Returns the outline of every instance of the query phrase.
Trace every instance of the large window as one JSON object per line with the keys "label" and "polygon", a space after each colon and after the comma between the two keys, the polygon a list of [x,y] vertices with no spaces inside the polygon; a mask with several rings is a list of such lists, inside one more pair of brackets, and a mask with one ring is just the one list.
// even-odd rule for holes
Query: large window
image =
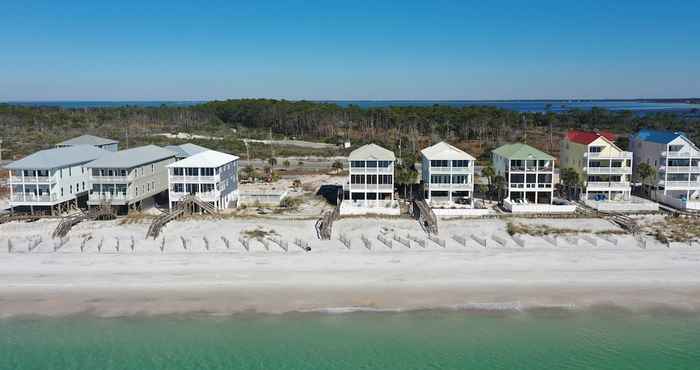
{"label": "large window", "polygon": [[214,176],[214,169],[212,168],[201,168],[202,176]]}
{"label": "large window", "polygon": [[380,175],[379,178],[379,183],[382,184],[392,184],[393,182],[393,176],[391,175]]}
{"label": "large window", "polygon": [[452,162],[452,166],[458,168],[468,168],[469,166],[470,161],[468,160],[453,160]]}
{"label": "large window", "polygon": [[351,175],[351,184],[364,184],[365,182],[365,176],[363,175]]}
{"label": "large window", "polygon": [[368,175],[367,178],[367,184],[377,184],[378,178],[377,180],[377,175]]}
{"label": "large window", "polygon": [[449,167],[449,161],[447,160],[431,160],[431,167]]}
{"label": "large window", "polygon": [[434,184],[449,184],[450,182],[450,176],[448,175],[431,175],[431,183]]}
{"label": "large window", "polygon": [[598,153],[602,152],[603,148],[602,146],[593,146],[589,147],[589,152],[594,153]]}
{"label": "large window", "polygon": [[180,183],[177,183],[173,184],[173,192],[177,193],[181,193],[184,192],[184,184]]}
{"label": "large window", "polygon": [[365,161],[351,161],[351,167],[354,168],[364,168],[365,166]]}
{"label": "large window", "polygon": [[184,169],[182,168],[173,168],[173,175],[176,176],[183,176],[184,174]]}
{"label": "large window", "polygon": [[452,177],[452,183],[455,184],[467,184],[468,182],[468,175],[455,175],[453,176]]}
{"label": "large window", "polygon": [[369,160],[371,161],[366,161],[366,167],[369,168],[376,168],[378,163],[377,161]]}
{"label": "large window", "polygon": [[189,176],[198,176],[199,174],[199,169],[197,168],[186,168],[186,175]]}

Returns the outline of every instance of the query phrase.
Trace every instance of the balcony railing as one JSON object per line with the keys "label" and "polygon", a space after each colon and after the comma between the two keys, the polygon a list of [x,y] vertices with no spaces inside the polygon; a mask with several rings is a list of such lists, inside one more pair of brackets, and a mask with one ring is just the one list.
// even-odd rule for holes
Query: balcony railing
{"label": "balcony railing", "polygon": [[351,184],[352,191],[372,191],[381,190],[385,191],[389,190],[393,190],[394,187],[393,184]]}
{"label": "balcony railing", "polygon": [[89,201],[124,201],[129,199],[128,194],[118,193],[102,193],[94,192],[89,195]]}
{"label": "balcony railing", "polygon": [[219,182],[219,176],[172,176],[172,174],[169,178],[170,183],[215,183]]}
{"label": "balcony railing", "polygon": [[605,159],[632,159],[634,153],[630,152],[614,152],[610,153],[594,152],[585,152],[583,156],[588,158]]}
{"label": "balcony railing", "polygon": [[596,181],[598,182],[588,182],[587,187],[589,190],[593,188],[596,189],[617,189],[622,190],[631,188],[631,184],[628,182],[602,182]]}
{"label": "balcony railing", "polygon": [[393,166],[388,167],[351,167],[349,171],[352,174],[393,174],[394,170]]}
{"label": "balcony railing", "polygon": [[661,172],[674,173],[700,173],[700,166],[661,166],[660,169]]}
{"label": "balcony railing", "polygon": [[432,183],[428,185],[431,190],[441,190],[458,189],[456,190],[463,189],[468,189],[473,187],[473,183],[456,183],[452,184],[446,183]]}
{"label": "balcony railing", "polygon": [[668,181],[660,180],[657,185],[663,186],[667,188],[693,189],[700,189],[700,181]]}
{"label": "balcony railing", "polygon": [[431,166],[429,169],[431,173],[438,174],[447,174],[451,173],[462,174],[460,173],[466,174],[473,173],[474,167],[437,167]]}
{"label": "balcony railing", "polygon": [[11,198],[12,201],[17,202],[49,202],[57,200],[57,196],[54,194],[48,194],[36,195],[33,193],[14,193]]}
{"label": "balcony railing", "polygon": [[91,176],[91,180],[96,183],[127,183],[134,180],[134,176],[128,175],[130,176]]}
{"label": "balcony railing", "polygon": [[192,194],[188,192],[176,192],[170,191],[170,195],[173,200],[176,200],[184,197],[188,195],[193,195],[204,201],[215,201],[219,200],[220,192],[215,191],[203,192],[196,192]]}
{"label": "balcony railing", "polygon": [[671,158],[684,158],[697,157],[699,153],[692,153],[688,151],[663,151],[661,154],[662,157]]}
{"label": "balcony railing", "polygon": [[584,171],[589,174],[632,174],[632,167],[584,167]]}
{"label": "balcony railing", "polygon": [[14,176],[10,179],[10,183],[14,184],[31,183],[52,183],[54,179],[50,176],[25,176],[27,177],[20,176]]}
{"label": "balcony railing", "polygon": [[552,172],[554,167],[550,166],[527,167],[524,166],[511,166],[510,168],[510,172]]}

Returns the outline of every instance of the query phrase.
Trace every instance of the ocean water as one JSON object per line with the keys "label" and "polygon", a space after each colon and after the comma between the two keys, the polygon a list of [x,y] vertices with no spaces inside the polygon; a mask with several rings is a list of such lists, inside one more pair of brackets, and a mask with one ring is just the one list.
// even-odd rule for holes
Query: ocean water
{"label": "ocean water", "polygon": [[429,311],[405,313],[301,314],[269,315],[236,315],[228,317],[147,317],[104,319],[80,316],[56,319],[0,319],[0,369],[140,369],[384,369],[632,369],[700,369],[700,316],[662,313],[639,314],[610,310],[605,312],[502,312],[490,313]]}
{"label": "ocean water", "polygon": [[[506,100],[502,101],[480,100],[476,101],[454,100],[338,100],[323,102],[334,103],[345,108],[351,104],[366,108],[377,108],[394,106],[405,107],[420,107],[431,106],[436,104],[455,107],[474,106],[488,106],[523,112],[564,112],[573,109],[589,110],[595,107],[615,111],[629,110],[641,114],[657,112],[672,112],[682,114],[688,114],[694,109],[700,110],[700,104],[672,103],[659,103],[635,101],[598,100],[580,101],[545,100]],[[162,105],[171,107],[196,105],[204,101],[36,101],[28,102],[18,101],[9,103],[27,106],[43,106],[69,108],[108,108],[129,106],[146,107],[157,107]]]}

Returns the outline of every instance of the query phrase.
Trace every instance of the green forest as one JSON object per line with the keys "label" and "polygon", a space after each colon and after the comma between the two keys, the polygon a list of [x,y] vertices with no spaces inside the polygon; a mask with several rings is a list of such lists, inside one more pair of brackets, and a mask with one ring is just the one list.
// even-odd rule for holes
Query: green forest
{"label": "green forest", "polygon": [[[357,106],[342,107],[329,103],[260,99],[214,101],[187,107],[134,107],[69,109],[53,107],[30,107],[0,104],[0,126],[5,158],[18,157],[71,137],[87,133],[120,140],[122,148],[150,143],[164,145],[183,141],[165,137],[159,134],[184,132],[217,138],[190,140],[212,148],[239,154],[245,150],[242,139],[294,139],[339,144],[348,140],[355,146],[369,142],[375,142],[408,156],[415,156],[420,149],[437,141],[444,140],[482,157],[491,149],[506,142],[525,142],[556,155],[562,135],[569,129],[608,130],[621,135],[620,145],[625,146],[625,136],[641,128],[653,128],[686,132],[695,142],[700,142],[700,116],[697,111],[684,117],[674,114],[659,114],[637,115],[630,111],[614,112],[602,109],[574,110],[563,113],[522,113],[491,107],[466,107],[458,108],[441,105],[418,107],[361,108]],[[340,145],[336,151],[293,147],[279,147],[273,152],[261,144],[249,149],[252,157],[346,154]]]}

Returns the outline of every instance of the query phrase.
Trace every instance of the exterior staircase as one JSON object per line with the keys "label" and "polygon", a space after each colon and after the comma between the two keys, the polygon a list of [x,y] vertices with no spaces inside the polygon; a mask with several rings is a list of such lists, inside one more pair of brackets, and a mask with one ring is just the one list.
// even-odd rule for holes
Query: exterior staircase
{"label": "exterior staircase", "polygon": [[218,210],[206,202],[201,201],[200,199],[193,195],[189,195],[182,198],[178,203],[178,205],[169,212],[162,214],[156,218],[150,226],[147,232],[146,238],[153,237],[151,238],[156,239],[160,233],[163,226],[164,226],[169,222],[186,214],[192,214],[198,209],[204,213],[207,213],[213,215],[218,215]]}

